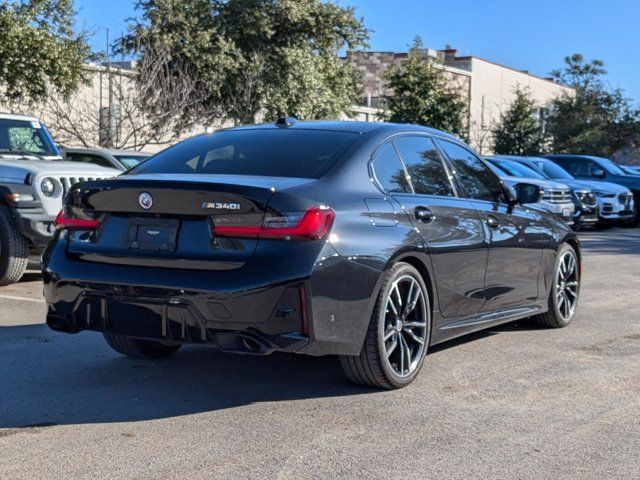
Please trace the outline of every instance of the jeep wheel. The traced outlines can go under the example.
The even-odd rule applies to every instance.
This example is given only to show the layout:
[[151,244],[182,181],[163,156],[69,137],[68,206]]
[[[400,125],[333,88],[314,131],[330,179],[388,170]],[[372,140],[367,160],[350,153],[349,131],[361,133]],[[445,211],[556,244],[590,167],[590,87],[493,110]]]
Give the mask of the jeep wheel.
[[29,246],[26,238],[21,235],[8,207],[0,204],[0,286],[7,285],[18,282],[22,277],[27,267],[28,261]]

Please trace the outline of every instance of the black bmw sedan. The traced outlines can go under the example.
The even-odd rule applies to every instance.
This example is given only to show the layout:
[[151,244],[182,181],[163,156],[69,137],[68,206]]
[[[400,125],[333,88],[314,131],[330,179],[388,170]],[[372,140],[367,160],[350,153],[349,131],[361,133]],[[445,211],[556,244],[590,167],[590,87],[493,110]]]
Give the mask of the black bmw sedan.
[[45,295],[48,304],[47,323],[54,330],[71,333],[87,330],[100,331],[113,349],[131,357],[166,358],[186,343],[208,344],[228,352],[262,355],[277,351],[316,355],[337,354],[348,377],[357,383],[386,388],[401,388],[416,378],[430,346],[477,330],[530,316],[547,327],[564,327],[572,321],[578,301],[581,270],[579,242],[563,221],[541,210],[524,206],[540,198],[540,188],[525,183],[507,189],[474,152],[454,137],[433,129],[405,125],[347,122],[299,122],[285,117],[274,124],[240,127],[198,136],[171,147],[115,179],[78,184],[68,194],[64,208],[56,220],[57,232],[43,257]]

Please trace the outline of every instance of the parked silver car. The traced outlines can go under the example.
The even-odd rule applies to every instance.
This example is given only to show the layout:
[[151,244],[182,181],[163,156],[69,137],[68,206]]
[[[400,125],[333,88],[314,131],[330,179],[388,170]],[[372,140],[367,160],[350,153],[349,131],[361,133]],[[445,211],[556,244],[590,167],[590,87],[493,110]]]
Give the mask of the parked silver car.
[[27,266],[30,255],[39,255],[53,235],[55,218],[62,208],[63,198],[73,184],[87,180],[110,178],[120,174],[119,170],[93,165],[62,161],[60,152],[44,125],[38,118],[18,115],[0,114],[0,286],[19,281]]
[[512,187],[519,183],[526,183],[535,185],[541,188],[543,192],[543,196],[541,201],[527,206],[544,210],[556,215],[561,218],[571,226],[574,222],[574,218],[575,206],[572,200],[571,191],[569,187],[561,183],[549,180],[524,177],[518,177],[510,175],[504,170],[489,158],[484,160],[490,168],[494,171],[507,186]]

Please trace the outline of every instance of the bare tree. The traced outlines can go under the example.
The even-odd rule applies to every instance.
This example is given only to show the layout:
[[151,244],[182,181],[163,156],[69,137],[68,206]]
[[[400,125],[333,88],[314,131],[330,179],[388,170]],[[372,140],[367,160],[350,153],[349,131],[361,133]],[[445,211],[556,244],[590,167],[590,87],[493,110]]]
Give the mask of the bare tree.
[[[86,147],[100,146],[110,148],[139,150],[151,145],[162,145],[177,140],[185,131],[182,125],[183,114],[203,99],[204,93],[200,94],[197,77],[182,67],[181,63],[171,61],[165,49],[158,45],[145,47],[145,54],[132,71],[119,66],[93,67],[94,75],[91,81],[66,99],[53,95],[48,97],[42,108],[42,113],[57,141],[63,144],[79,144]],[[100,97],[104,88],[99,88],[98,82],[107,83],[106,89],[111,92],[105,106],[101,107],[102,103]]]

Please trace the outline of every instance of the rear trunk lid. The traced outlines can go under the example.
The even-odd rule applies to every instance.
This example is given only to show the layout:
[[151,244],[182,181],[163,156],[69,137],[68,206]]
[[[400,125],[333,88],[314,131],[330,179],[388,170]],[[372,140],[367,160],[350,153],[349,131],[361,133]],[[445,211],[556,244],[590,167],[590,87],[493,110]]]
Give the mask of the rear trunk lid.
[[221,238],[213,234],[213,226],[226,226],[261,227],[274,192],[302,185],[313,180],[308,179],[269,177],[243,177],[228,175],[151,174],[123,176],[116,179],[85,183],[71,190],[67,200],[67,212],[74,217],[97,219],[100,227],[94,231],[69,231],[69,253],[87,261],[117,264],[214,270],[239,268],[254,254],[258,242],[257,238]]

